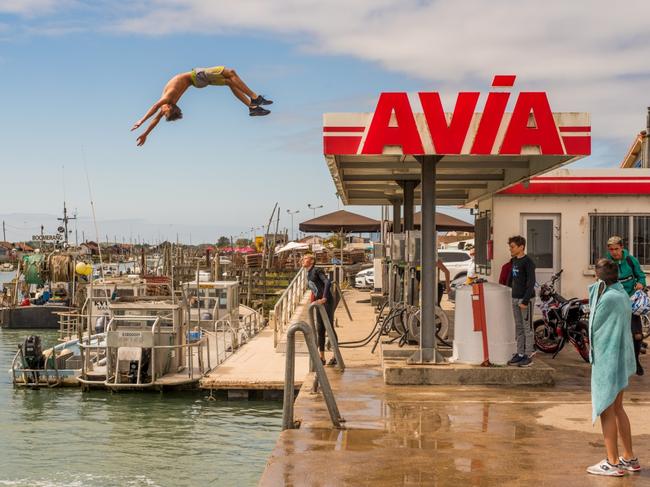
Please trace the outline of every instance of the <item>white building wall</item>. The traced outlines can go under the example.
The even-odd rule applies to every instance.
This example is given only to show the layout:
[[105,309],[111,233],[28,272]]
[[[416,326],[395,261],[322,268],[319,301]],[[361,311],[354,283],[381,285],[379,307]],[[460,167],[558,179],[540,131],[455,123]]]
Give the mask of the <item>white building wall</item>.
[[607,214],[643,213],[650,212],[650,195],[612,196],[603,195],[567,196],[544,195],[540,196],[497,195],[493,199],[480,203],[479,210],[492,208],[493,243],[494,247],[491,274],[487,280],[498,282],[501,266],[510,259],[507,241],[510,236],[521,235],[525,237],[522,219],[523,214],[557,214],[561,216],[560,229],[560,265],[563,270],[561,293],[566,297],[587,297],[587,285],[594,283],[594,273],[589,264],[589,215],[594,213]]

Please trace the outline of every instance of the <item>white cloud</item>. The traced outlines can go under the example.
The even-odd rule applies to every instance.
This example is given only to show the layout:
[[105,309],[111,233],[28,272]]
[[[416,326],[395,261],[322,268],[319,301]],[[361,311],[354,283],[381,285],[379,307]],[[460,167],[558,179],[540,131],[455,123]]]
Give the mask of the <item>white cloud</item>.
[[477,0],[454,1],[340,0],[325,1],[309,0],[253,0],[234,2],[216,2],[208,0],[151,0],[141,14],[119,20],[112,28],[123,31],[148,35],[162,35],[181,32],[213,34],[243,31],[254,31],[300,39],[297,48],[322,54],[347,55],[377,63],[386,69],[426,81],[449,96],[461,89],[479,89],[487,92],[493,73],[518,74],[516,88],[549,90],[554,110],[591,111],[595,136],[629,140],[643,126],[650,74],[646,60],[650,58],[650,32],[647,28],[650,6],[648,0],[631,0],[621,3],[605,1],[525,1],[495,0],[488,2]]
[[69,7],[74,2],[66,0],[0,0],[0,13],[20,15],[20,16],[31,17],[42,16],[53,12],[58,9]]

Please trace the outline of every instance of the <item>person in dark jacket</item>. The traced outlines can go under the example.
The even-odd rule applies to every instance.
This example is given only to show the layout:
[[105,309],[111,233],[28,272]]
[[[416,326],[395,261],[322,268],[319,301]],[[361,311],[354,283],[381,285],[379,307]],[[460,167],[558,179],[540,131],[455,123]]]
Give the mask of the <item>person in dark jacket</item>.
[[508,284],[512,289],[512,305],[515,322],[515,327],[517,346],[517,352],[507,364],[525,367],[530,366],[532,362],[532,357],[534,350],[534,336],[532,322],[532,318],[534,306],[536,275],[535,277],[535,265],[533,261],[525,252],[526,240],[521,236],[513,236],[508,241],[512,261],[512,268],[509,279]]
[[[646,276],[642,269],[638,260],[623,248],[623,239],[619,236],[613,236],[608,239],[607,245],[608,251],[606,258],[615,262],[618,267],[618,280],[630,297],[638,290],[644,289],[646,285]],[[637,315],[631,314],[631,330],[634,341],[634,348],[637,366],[636,374],[640,376],[644,374],[644,370],[639,360],[639,355],[642,345],[643,338],[641,317]]]
[[[303,258],[302,266],[307,270],[307,283],[312,295],[312,302],[316,302],[324,305],[326,312],[335,334],[334,323],[334,312],[336,307],[336,303],[331,288],[331,281],[322,268],[315,267],[315,257],[310,254],[306,254]],[[317,314],[317,341],[322,363],[325,364],[325,353],[326,331],[325,326],[320,314]],[[328,365],[336,365],[336,360],[333,356]]]

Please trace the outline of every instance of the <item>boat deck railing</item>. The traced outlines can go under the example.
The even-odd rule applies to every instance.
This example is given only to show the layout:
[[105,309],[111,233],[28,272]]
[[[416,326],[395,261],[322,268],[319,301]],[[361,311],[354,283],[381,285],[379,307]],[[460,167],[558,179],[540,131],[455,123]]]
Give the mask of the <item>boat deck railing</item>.
[[[183,374],[176,374],[179,382],[194,382],[204,375],[211,369],[210,344],[210,335],[204,334],[198,340],[176,345],[162,345],[144,346],[139,348],[151,350],[150,362],[151,366],[150,381],[142,382],[141,366],[143,362],[139,361],[136,376],[136,382],[132,383],[120,382],[119,362],[117,358],[113,359],[110,349],[120,347],[109,347],[107,342],[104,346],[81,343],[80,347],[84,352],[84,358],[90,357],[91,350],[106,349],[106,374],[103,380],[90,379],[90,369],[85,359],[79,382],[85,386],[103,386],[113,389],[129,389],[146,388],[158,385],[165,385],[167,382],[160,380],[169,373],[158,376],[155,365],[156,356],[160,352],[167,350],[176,350],[181,357],[184,351],[188,360],[183,366],[186,370],[187,377],[183,378]],[[150,330],[152,336],[158,337],[161,331],[161,318],[154,316],[119,316],[111,319],[107,327],[107,335],[112,331],[116,323],[137,321],[152,322]],[[196,359],[198,367],[194,367]]]
[[302,299],[307,288],[307,274],[306,269],[301,268],[275,304],[272,313],[274,336],[274,346],[277,347],[279,339],[288,327],[295,311]]

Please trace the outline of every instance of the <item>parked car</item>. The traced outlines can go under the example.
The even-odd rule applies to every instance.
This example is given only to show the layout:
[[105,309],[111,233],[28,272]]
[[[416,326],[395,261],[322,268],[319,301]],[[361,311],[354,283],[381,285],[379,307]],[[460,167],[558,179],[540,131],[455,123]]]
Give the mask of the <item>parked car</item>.
[[355,287],[360,288],[374,288],[374,268],[370,268],[361,271],[356,274],[355,279]]
[[[438,257],[450,271],[450,277],[452,281],[459,277],[467,275],[467,268],[471,257],[468,251],[452,249],[440,249],[438,252]],[[441,273],[441,278],[445,278],[442,275]]]

